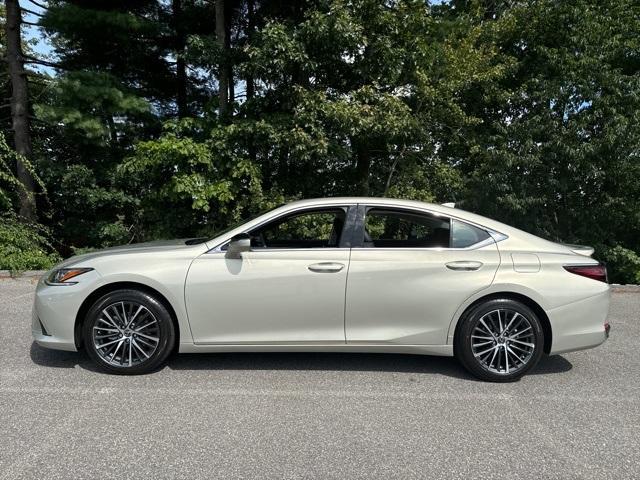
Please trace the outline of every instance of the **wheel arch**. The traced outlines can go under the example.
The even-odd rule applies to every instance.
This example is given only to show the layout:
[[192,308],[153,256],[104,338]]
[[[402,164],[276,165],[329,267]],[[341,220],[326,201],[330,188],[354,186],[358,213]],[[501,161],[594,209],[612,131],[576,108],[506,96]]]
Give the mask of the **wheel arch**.
[[163,304],[169,313],[175,329],[176,340],[173,348],[176,352],[180,344],[180,328],[175,309],[169,300],[159,291],[147,285],[141,283],[129,281],[117,281],[115,282],[106,284],[99,287],[86,297],[82,303],[76,315],[74,327],[74,337],[75,345],[78,350],[82,348],[82,325],[89,310],[96,301],[103,296],[116,290],[131,289],[142,291],[151,295]]
[[454,351],[455,349],[455,338],[457,337],[461,324],[461,320],[471,309],[484,302],[496,299],[508,299],[518,301],[524,304],[532,310],[539,319],[542,327],[544,338],[544,346],[543,351],[548,354],[550,353],[552,344],[552,338],[553,334],[551,324],[548,316],[543,308],[532,298],[524,294],[510,291],[500,291],[491,293],[483,296],[475,300],[465,308],[463,312],[457,318],[454,331]]

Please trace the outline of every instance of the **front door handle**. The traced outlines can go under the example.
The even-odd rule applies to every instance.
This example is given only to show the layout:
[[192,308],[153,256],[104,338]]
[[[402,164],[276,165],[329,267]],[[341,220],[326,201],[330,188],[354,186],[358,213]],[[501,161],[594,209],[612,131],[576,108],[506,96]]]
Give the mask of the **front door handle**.
[[446,263],[446,267],[451,270],[458,271],[475,271],[479,269],[483,264],[482,262],[474,261],[456,261],[452,262]]
[[319,263],[308,265],[308,269],[313,272],[320,273],[335,273],[339,272],[343,269],[345,265],[341,263],[331,262],[323,262]]

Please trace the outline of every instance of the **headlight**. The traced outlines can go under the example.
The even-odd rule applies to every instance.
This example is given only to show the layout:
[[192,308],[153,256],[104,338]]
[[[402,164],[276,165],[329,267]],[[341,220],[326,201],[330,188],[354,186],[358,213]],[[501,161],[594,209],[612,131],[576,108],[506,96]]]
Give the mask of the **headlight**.
[[73,285],[79,283],[76,281],[69,281],[72,279],[80,275],[93,270],[93,268],[61,268],[53,271],[46,280],[47,285]]

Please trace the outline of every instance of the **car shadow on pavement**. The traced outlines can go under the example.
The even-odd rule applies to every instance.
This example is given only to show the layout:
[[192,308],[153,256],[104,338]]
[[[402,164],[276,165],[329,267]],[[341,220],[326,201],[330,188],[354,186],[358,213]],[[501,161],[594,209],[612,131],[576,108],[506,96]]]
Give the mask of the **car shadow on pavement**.
[[[300,371],[341,371],[390,372],[441,375],[470,380],[476,380],[454,358],[404,354],[336,353],[314,353],[206,353],[173,355],[169,360],[167,368],[174,370],[261,370]],[[32,342],[30,356],[35,364],[46,367],[61,368],[73,368],[77,366],[90,371],[100,371],[84,352],[68,352],[45,349]],[[543,357],[536,368],[528,374],[555,374],[569,371],[573,366],[567,359],[559,355]]]
[[[475,380],[454,358],[448,357],[402,354],[348,353],[228,353],[206,354],[183,354],[174,356],[169,362],[168,367],[174,370],[288,370],[311,371],[321,370],[332,371],[352,371],[408,373],[441,375],[464,379]],[[566,358],[556,355],[543,357],[538,365],[530,374],[551,374],[569,371],[573,366]]]
[[30,357],[33,363],[43,367],[60,368],[74,368],[78,366],[85,369],[93,371],[101,371],[93,363],[84,351],[76,352],[72,352],[48,349],[39,346],[36,342],[32,342],[30,349]]

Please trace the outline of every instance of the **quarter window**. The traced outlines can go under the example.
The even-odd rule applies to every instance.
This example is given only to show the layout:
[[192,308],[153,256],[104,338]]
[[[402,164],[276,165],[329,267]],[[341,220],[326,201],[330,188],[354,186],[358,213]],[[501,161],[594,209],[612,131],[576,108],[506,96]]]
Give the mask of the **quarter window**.
[[472,225],[453,219],[452,222],[452,248],[465,248],[481,242],[489,238],[488,232]]

